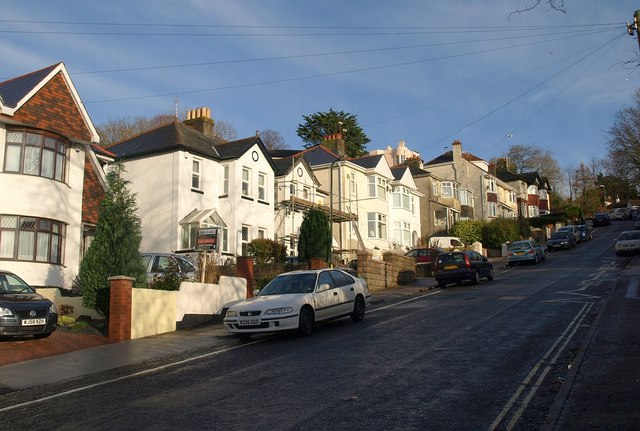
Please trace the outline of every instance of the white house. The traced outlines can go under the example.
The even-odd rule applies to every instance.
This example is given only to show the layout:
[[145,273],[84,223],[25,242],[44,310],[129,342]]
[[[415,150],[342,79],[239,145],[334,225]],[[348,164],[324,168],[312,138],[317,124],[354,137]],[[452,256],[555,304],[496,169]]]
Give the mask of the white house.
[[142,222],[142,237],[141,251],[170,252],[189,252],[196,249],[198,228],[218,228],[217,249],[214,255],[218,262],[224,263],[246,253],[246,247],[254,238],[274,238],[274,164],[258,136],[227,142],[213,136],[213,121],[207,108],[190,111],[185,122],[174,121],[109,148],[124,164],[131,191],[137,194],[138,213]]
[[0,83],[0,267],[14,272],[34,286],[52,286],[70,289],[79,269],[79,264],[92,236],[97,219],[99,203],[103,196],[106,184],[102,166],[111,159],[111,154],[97,146],[98,135],[63,63],[59,63]]

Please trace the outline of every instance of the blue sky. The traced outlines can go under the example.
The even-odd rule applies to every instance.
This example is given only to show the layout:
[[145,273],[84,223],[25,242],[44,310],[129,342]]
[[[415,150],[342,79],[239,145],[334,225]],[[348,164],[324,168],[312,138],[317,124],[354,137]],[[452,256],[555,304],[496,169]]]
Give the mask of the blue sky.
[[640,72],[624,63],[638,57],[638,41],[627,34],[625,24],[640,5],[635,1],[565,0],[566,14],[543,7],[524,13],[509,14],[530,4],[531,0],[450,0],[338,1],[218,0],[50,1],[21,0],[3,3],[0,30],[0,79],[4,80],[63,61],[95,125],[123,117],[174,112],[177,98],[179,112],[202,106],[211,107],[213,119],[223,119],[236,127],[240,138],[254,135],[256,130],[272,129],[281,133],[290,149],[303,147],[295,131],[305,115],[332,108],[354,114],[370,139],[367,150],[382,149],[403,140],[426,161],[442,153],[456,139],[461,140],[464,150],[486,159],[503,154],[511,144],[534,146],[549,150],[564,169],[606,156],[607,132],[620,108],[630,104],[640,81]]

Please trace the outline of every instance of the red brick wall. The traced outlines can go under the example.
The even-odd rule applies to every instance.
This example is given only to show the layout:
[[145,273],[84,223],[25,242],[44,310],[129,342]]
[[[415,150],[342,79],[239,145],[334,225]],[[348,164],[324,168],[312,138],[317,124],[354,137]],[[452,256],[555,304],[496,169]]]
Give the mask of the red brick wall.
[[104,190],[93,167],[89,159],[89,155],[86,155],[84,165],[84,179],[82,195],[82,221],[94,224],[97,224],[100,203],[104,197]]
[[45,130],[49,130],[65,136],[73,140],[82,140],[88,142],[92,141],[91,133],[81,114],[61,73],[58,73],[39,91],[16,112],[13,119],[27,125]]

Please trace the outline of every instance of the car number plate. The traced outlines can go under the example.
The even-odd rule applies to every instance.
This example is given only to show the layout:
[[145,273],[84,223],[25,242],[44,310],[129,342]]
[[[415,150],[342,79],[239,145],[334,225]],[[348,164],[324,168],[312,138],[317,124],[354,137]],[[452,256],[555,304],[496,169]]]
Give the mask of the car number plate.
[[452,270],[457,269],[457,266],[455,265],[445,265],[444,268],[446,270]]
[[238,321],[238,325],[241,326],[252,326],[259,325],[260,323],[260,319],[257,319],[253,318],[255,319],[241,319]]
[[46,324],[46,319],[44,318],[40,318],[36,319],[22,319],[22,326],[29,326],[42,325]]
[[523,251],[517,251],[519,252],[515,252],[514,254],[519,256],[525,254]]

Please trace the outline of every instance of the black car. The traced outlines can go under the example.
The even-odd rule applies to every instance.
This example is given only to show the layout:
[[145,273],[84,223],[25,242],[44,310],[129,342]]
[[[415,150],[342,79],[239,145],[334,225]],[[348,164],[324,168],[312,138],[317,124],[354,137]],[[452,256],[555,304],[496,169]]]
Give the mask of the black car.
[[0,336],[22,336],[31,335],[35,338],[46,338],[56,329],[58,317],[56,308],[53,302],[39,294],[25,282],[13,273],[0,270]]
[[442,253],[437,256],[434,267],[434,277],[440,287],[444,287],[450,283],[468,280],[475,284],[479,284],[481,278],[485,278],[490,281],[494,279],[494,274],[493,267],[486,257],[477,252],[469,250],[458,251]]
[[580,233],[580,241],[586,241],[592,239],[592,231],[590,227],[586,225],[578,225],[578,229]]
[[571,249],[576,247],[576,240],[574,235],[567,231],[560,232],[555,232],[547,242],[547,248],[550,252],[554,250],[563,249]]
[[611,223],[609,215],[606,213],[600,212],[598,212],[594,214],[593,221],[593,226],[607,226]]

